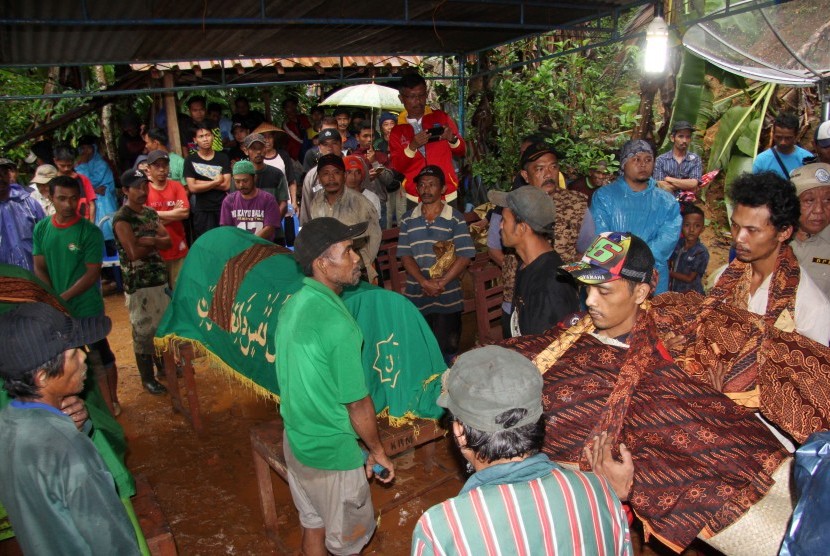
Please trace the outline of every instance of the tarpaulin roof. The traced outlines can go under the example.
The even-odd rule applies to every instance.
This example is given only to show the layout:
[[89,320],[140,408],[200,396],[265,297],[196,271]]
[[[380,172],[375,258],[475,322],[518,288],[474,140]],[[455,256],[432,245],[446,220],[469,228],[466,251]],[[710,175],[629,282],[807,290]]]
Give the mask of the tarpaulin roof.
[[812,85],[823,79],[830,79],[830,21],[827,0],[800,0],[763,6],[759,0],[745,0],[731,3],[731,7],[745,6],[758,8],[747,12],[697,23],[684,34],[683,43],[686,48],[725,70],[751,79],[797,86]]
[[186,60],[217,60],[251,58],[390,55],[442,55],[475,52],[527,36],[574,26],[603,16],[618,17],[619,10],[651,2],[644,0],[366,0],[351,2],[316,0],[206,0],[202,1],[162,0],[113,1],[109,0],[40,0],[36,2],[1,1],[0,17],[0,66],[75,65],[158,63]]

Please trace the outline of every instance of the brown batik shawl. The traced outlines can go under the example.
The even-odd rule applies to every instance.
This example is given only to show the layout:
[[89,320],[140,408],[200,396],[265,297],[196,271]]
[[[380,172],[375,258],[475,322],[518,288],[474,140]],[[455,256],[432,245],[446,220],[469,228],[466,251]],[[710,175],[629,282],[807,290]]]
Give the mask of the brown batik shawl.
[[725,393],[740,404],[759,409],[764,416],[799,442],[804,442],[811,433],[830,428],[830,349],[795,332],[785,332],[778,328],[792,328],[796,292],[800,275],[798,263],[788,245],[781,252],[771,278],[769,298],[766,315],[756,315],[746,310],[749,294],[750,265],[736,260],[729,266],[709,295],[666,293],[653,299],[653,316],[662,339],[677,335],[685,337],[685,343],[671,352],[676,362],[690,375]]
[[542,335],[518,337],[501,343],[531,359],[544,374],[543,403],[546,417],[545,452],[555,461],[588,467],[581,453],[588,439],[606,430],[616,443],[623,440],[632,453],[635,466],[634,484],[628,500],[649,534],[653,534],[679,552],[699,534],[709,537],[736,521],[773,486],[772,474],[787,455],[768,429],[748,410],[703,383],[692,379],[669,359],[648,313],[642,312],[630,336],[630,348],[608,345],[588,333],[592,327],[588,316],[568,330],[552,330]]

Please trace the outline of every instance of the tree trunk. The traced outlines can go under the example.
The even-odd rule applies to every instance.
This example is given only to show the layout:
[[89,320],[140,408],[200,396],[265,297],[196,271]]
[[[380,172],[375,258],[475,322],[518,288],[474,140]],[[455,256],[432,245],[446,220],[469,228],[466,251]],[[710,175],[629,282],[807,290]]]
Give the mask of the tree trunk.
[[[36,128],[42,124],[50,121],[54,105],[54,99],[45,99],[42,113],[43,113],[42,119],[38,119],[37,115],[35,115],[27,131],[29,131]],[[56,86],[59,80],[60,69],[57,65],[49,67],[47,78],[43,90],[43,94],[46,95],[54,94],[56,90]]]
[[[113,128],[113,108],[111,102],[106,102],[98,109],[99,125],[104,145],[104,155],[108,160],[113,161],[117,160],[117,156]],[[103,66],[98,65],[92,67],[92,76],[99,89],[104,89],[108,87],[105,71]]]

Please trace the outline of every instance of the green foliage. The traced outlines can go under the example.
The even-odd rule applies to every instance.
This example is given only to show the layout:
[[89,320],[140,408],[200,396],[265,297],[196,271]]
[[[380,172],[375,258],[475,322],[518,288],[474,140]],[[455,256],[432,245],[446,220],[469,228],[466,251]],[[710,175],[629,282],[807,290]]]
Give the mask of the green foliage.
[[[3,124],[0,128],[0,145],[4,145],[40,125],[84,104],[87,99],[75,98],[65,98],[60,100],[12,101],[0,103],[0,120]],[[48,77],[45,69],[23,70],[1,69],[0,74],[0,87],[6,95],[33,95],[42,94]],[[85,134],[100,134],[97,113],[93,112],[67,124],[52,133],[52,139],[56,142],[71,142]],[[7,149],[3,155],[18,161],[28,154],[29,142]],[[88,87],[91,91],[93,87],[90,79]]]
[[[494,79],[492,108],[494,128],[493,154],[473,164],[474,171],[489,186],[507,185],[517,169],[520,143],[524,136],[541,131],[562,156],[563,169],[570,174],[584,174],[600,160],[615,164],[613,152],[625,138],[613,135],[621,129],[629,129],[636,121],[638,98],[630,93],[638,88],[624,80],[635,58],[636,48],[619,44],[592,50],[588,53],[574,52],[543,61],[536,67],[529,67]],[[579,41],[566,40],[552,44],[555,52],[567,51],[587,44]],[[516,56],[514,51],[506,56]]]
[[754,158],[757,152],[763,118],[770,100],[775,90],[775,84],[765,84],[754,93],[755,98],[750,106],[734,106],[728,109],[720,120],[718,130],[709,156],[709,171],[718,168],[730,168],[730,157],[740,154],[746,157]]
[[[707,65],[706,61],[684,50],[681,66],[676,79],[676,91],[670,126],[679,121],[685,121],[693,123],[698,131],[707,127],[699,125],[701,117],[707,117],[701,113],[701,108],[708,102],[709,107],[713,96],[705,80]],[[668,133],[660,151],[666,150],[670,147],[671,137]]]

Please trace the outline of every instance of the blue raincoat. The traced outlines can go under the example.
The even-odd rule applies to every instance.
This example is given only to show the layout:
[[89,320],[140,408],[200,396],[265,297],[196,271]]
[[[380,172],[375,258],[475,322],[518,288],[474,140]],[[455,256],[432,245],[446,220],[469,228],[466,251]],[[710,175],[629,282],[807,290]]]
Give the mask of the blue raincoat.
[[17,184],[10,184],[9,189],[9,197],[6,201],[0,202],[0,263],[18,266],[33,272],[33,231],[35,224],[46,216],[42,207],[24,188]]
[[679,210],[679,205],[674,196],[656,186],[654,179],[650,179],[645,191],[636,192],[631,189],[621,174],[616,180],[596,191],[593,196],[590,211],[594,219],[597,234],[610,231],[629,232],[641,238],[650,248],[655,260],[655,267],[660,274],[655,294],[663,293],[669,289],[668,263],[680,235],[682,220]]
[[97,193],[96,206],[96,223],[102,231],[105,240],[114,240],[111,220],[112,216],[118,208],[114,177],[110,167],[100,154],[97,145],[93,145],[94,153],[90,160],[77,166],[75,171],[89,178],[95,190],[104,185],[106,189],[104,194]]
[[828,524],[830,513],[830,432],[826,431],[812,434],[796,452],[793,472],[798,498],[789,529],[782,545],[780,556],[810,556],[820,554],[827,554],[830,549],[830,528]]

